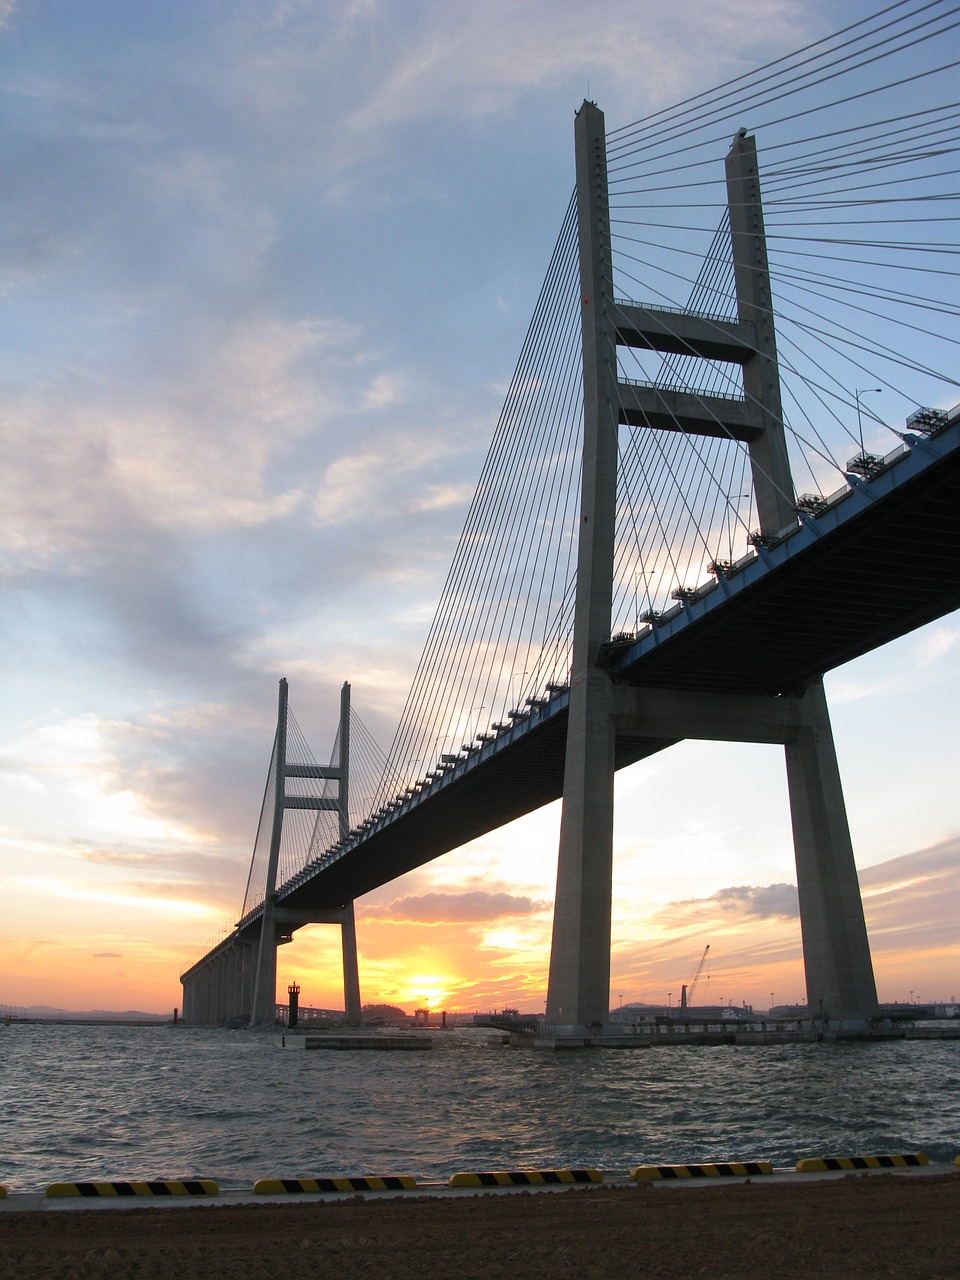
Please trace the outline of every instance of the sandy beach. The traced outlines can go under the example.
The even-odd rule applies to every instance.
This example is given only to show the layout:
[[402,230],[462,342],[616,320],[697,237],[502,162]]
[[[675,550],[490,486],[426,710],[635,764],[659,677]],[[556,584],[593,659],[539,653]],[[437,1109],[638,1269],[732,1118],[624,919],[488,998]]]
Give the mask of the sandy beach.
[[135,1277],[141,1280],[257,1280],[276,1277],[427,1278],[594,1277],[612,1280],[622,1277],[956,1277],[960,1272],[960,1173],[934,1176],[852,1175],[837,1180],[682,1187],[622,1187],[570,1192],[357,1201],[62,1212],[0,1213],[0,1275],[5,1280],[100,1280]]

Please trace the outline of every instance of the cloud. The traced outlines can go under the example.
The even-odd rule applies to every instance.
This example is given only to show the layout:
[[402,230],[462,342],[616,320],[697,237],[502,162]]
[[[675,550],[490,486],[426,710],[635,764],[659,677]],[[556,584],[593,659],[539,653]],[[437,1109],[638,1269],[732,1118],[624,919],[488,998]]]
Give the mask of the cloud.
[[707,898],[675,901],[667,905],[662,912],[663,916],[704,917],[718,913],[743,919],[791,919],[800,916],[796,885],[781,883],[762,886],[743,885],[721,888]]
[[[712,8],[680,2],[663,12],[647,7],[640,23],[631,0],[612,0],[604,6],[603,21],[584,21],[584,6],[571,0],[554,0],[547,19],[542,6],[505,0],[488,0],[483,6],[435,2],[421,7],[419,22],[406,22],[403,29],[394,28],[392,65],[386,64],[366,102],[350,114],[349,125],[355,133],[374,131],[439,110],[459,119],[509,114],[523,96],[547,91],[576,78],[587,92],[587,77],[607,86],[643,82],[651,96],[678,100],[697,73],[711,83],[721,67],[734,65],[737,43],[731,36],[741,23],[754,22],[765,31],[769,49],[793,47],[806,25],[794,6],[771,0],[757,8],[737,0]],[[376,15],[379,23],[390,20],[391,6],[386,6]]]
[[112,958],[122,958],[122,954],[120,952],[106,951],[104,952],[99,952],[93,953],[93,958],[97,959]]
[[922,952],[938,948],[960,948],[960,836],[955,836],[920,851],[900,856],[861,870],[859,876],[871,943],[874,949]]
[[838,679],[831,681],[830,692],[830,703],[838,706],[866,700],[881,696],[899,687],[900,681],[891,675],[880,679],[866,680]]
[[917,646],[917,656],[920,667],[929,666],[937,662],[951,652],[960,639],[960,628],[943,626],[939,626],[924,633]]
[[434,892],[403,897],[383,907],[369,908],[371,914],[409,922],[430,923],[471,923],[494,920],[503,917],[533,915],[549,909],[552,904],[504,892],[496,893],[475,890],[459,893]]
[[[331,383],[337,375],[320,354],[353,335],[349,327],[318,319],[291,321],[250,317],[223,332],[222,327],[190,325],[192,352],[184,350],[175,385],[162,370],[141,365],[136,385],[85,387],[75,372],[8,402],[7,429],[11,446],[8,493],[0,519],[0,535],[10,554],[9,567],[27,569],[58,565],[66,572],[87,576],[94,570],[121,572],[123,564],[153,562],[158,570],[179,559],[173,546],[163,547],[160,533],[205,534],[256,527],[289,515],[302,499],[301,484],[276,472],[300,436],[316,429],[336,413],[341,394]],[[28,438],[30,449],[12,447]]]

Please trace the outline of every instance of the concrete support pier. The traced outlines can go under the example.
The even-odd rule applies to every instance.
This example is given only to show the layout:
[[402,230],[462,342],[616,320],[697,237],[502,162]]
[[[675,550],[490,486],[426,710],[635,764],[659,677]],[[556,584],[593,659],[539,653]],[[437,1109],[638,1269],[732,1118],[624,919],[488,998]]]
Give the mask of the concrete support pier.
[[865,1024],[877,1015],[877,993],[858,880],[832,732],[822,680],[806,689],[803,699],[805,727],[799,735],[785,746],[787,773],[796,860],[808,1008],[811,1016],[851,1027]]

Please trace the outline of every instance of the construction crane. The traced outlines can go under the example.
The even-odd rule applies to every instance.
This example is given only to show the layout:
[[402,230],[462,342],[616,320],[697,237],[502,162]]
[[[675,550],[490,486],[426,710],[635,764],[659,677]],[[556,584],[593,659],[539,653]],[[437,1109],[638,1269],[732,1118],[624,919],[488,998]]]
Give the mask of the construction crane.
[[711,947],[707,943],[701,956],[693,978],[690,984],[683,984],[681,994],[681,1002],[680,1006],[681,1010],[686,1010],[693,997],[697,985],[704,967],[707,955]]

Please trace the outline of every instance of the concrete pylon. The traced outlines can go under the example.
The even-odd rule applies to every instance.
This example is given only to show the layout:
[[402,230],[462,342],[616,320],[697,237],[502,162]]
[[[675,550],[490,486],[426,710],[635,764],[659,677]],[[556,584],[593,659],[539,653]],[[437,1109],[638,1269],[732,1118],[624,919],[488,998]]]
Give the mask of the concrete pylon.
[[739,322],[750,328],[754,355],[741,364],[745,399],[758,413],[758,430],[749,442],[749,454],[761,536],[772,539],[798,525],[794,491],[784,433],[779,368],[756,145],[755,138],[740,130],[725,160],[732,252]]
[[276,986],[278,931],[275,919],[278,863],[286,798],[286,756],[288,685],[284,677],[279,682],[277,725],[273,755],[274,771],[274,795],[273,818],[265,884],[260,937],[254,979],[251,1024],[255,1026],[273,1026],[276,1020]]
[[[332,911],[305,913],[288,910],[277,905],[277,874],[284,811],[293,805],[301,809],[337,809],[340,839],[347,837],[349,825],[350,685],[344,681],[340,697],[339,760],[337,766],[287,765],[286,753],[288,687],[286,679],[280,679],[277,730],[274,748],[275,785],[273,822],[268,860],[260,937],[254,971],[250,1021],[253,1025],[272,1026],[276,1017],[277,948],[282,939],[288,941],[293,929],[308,923],[335,923],[340,926],[343,961],[345,1020],[352,1025],[360,1024],[360,996],[355,916],[352,901]],[[288,777],[336,780],[338,785],[338,799],[287,798],[286,781]]]
[[[348,1025],[359,1026],[361,1021],[361,1009],[355,915],[353,901],[343,906],[343,917],[340,923],[343,973],[345,1021]],[[344,841],[349,833],[350,724],[350,684],[344,681],[341,691],[340,714],[340,738],[338,788],[339,820],[339,838]]]
[[618,447],[616,399],[616,333],[612,305],[612,283],[604,117],[594,103],[584,102],[576,117],[575,130],[582,321],[584,416],[581,504],[573,652],[557,883],[546,1016],[562,1033],[579,1034],[608,1022],[611,919],[614,767],[614,735],[610,678],[597,662],[600,646],[609,639],[612,601]]
[[[704,435],[722,433],[748,445],[763,541],[777,539],[798,523],[783,426],[777,355],[755,141],[741,130],[725,162],[739,321],[720,324],[614,302],[603,115],[593,103],[583,102],[575,126],[582,325],[584,408],[581,508],[573,650],[557,882],[546,1014],[557,1035],[581,1036],[608,1023],[611,925],[614,780],[617,727],[666,740],[690,737],[784,743],[795,840],[805,970],[811,1013],[835,1024],[862,1025],[877,1012],[876,990],[836,756],[821,681],[811,686],[801,699],[688,693],[616,687],[597,659],[610,636],[617,485],[618,421]],[[701,396],[707,404],[664,413],[667,397],[641,394],[617,380],[616,343],[740,363],[747,408],[738,420],[734,401]]]

